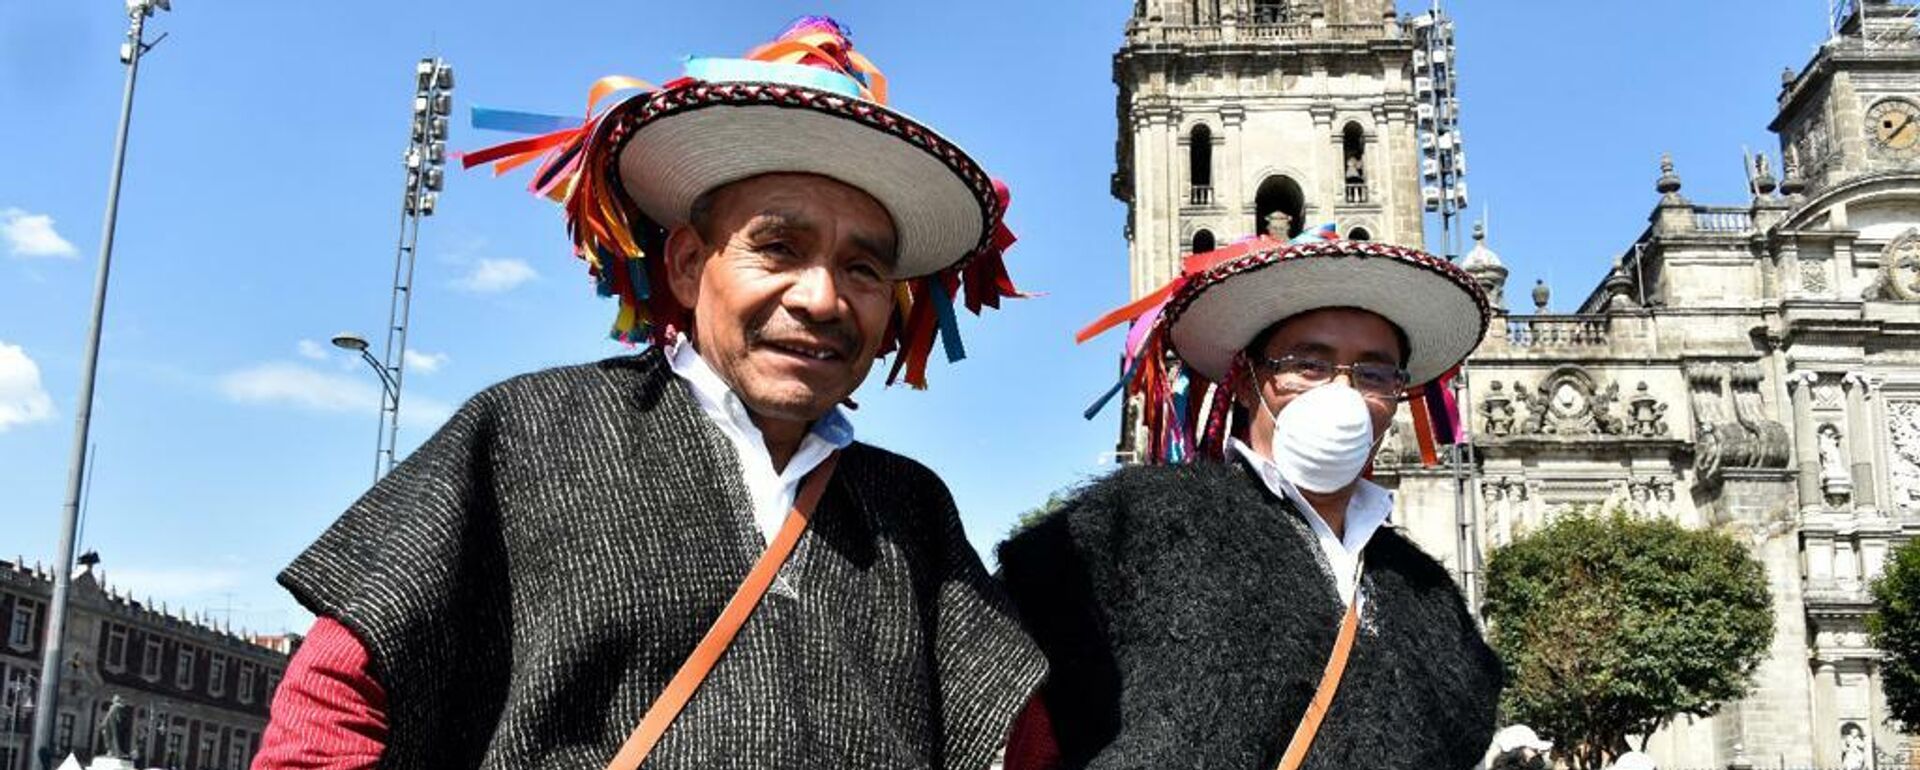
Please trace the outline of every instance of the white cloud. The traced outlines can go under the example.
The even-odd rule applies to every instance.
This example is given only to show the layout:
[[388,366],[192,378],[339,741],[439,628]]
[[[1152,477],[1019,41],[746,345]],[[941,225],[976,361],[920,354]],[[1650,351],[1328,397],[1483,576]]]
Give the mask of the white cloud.
[[77,249],[57,233],[51,215],[33,214],[17,208],[0,208],[0,237],[7,245],[10,255],[17,257],[53,257],[72,258],[78,255]]
[[455,288],[472,293],[493,294],[506,292],[538,277],[537,273],[526,261],[515,259],[498,259],[484,258],[479,260],[468,274],[454,282]]
[[52,401],[42,386],[39,368],[21,347],[0,342],[0,434],[15,426],[50,419],[54,413]]
[[[286,362],[269,362],[229,373],[219,380],[219,389],[230,400],[244,404],[270,406],[288,406],[312,412],[347,414],[375,414],[382,406],[382,390],[371,372],[341,374],[318,370],[302,364]],[[449,404],[427,396],[402,394],[400,418],[403,427],[427,429],[436,428],[451,416],[453,409]]]
[[361,378],[319,371],[299,364],[287,363],[266,363],[230,373],[222,377],[219,384],[220,390],[229,398],[240,403],[289,405],[312,411],[333,412],[364,412],[378,410],[382,393],[371,375]]
[[430,353],[409,349],[404,354],[406,367],[411,371],[423,374],[431,374],[438,371],[450,362],[450,356],[444,353]]
[[304,339],[298,341],[297,346],[298,353],[304,358],[317,361],[324,361],[329,359],[329,353],[324,346],[314,340]]

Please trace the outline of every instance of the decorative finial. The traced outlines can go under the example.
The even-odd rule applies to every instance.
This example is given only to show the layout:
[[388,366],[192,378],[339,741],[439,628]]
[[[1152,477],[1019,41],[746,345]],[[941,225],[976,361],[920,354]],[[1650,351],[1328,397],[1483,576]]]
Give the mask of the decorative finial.
[[1783,88],[1790,87],[1796,81],[1798,76],[1793,68],[1789,66],[1784,68],[1781,74],[1781,84]]
[[1536,285],[1532,290],[1532,298],[1536,309],[1536,313],[1543,314],[1545,313],[1550,300],[1551,290],[1543,279],[1537,279]]
[[1676,171],[1674,162],[1670,154],[1663,154],[1660,165],[1662,174],[1657,183],[1656,190],[1663,195],[1675,195],[1682,189],[1682,181]]
[[1759,153],[1754,160],[1754,173],[1753,184],[1758,196],[1769,196],[1777,187],[1776,180],[1772,172],[1768,156],[1764,153]]
[[1784,178],[1779,189],[1782,194],[1790,197],[1798,196],[1804,192],[1806,185],[1801,175],[1801,170],[1797,147],[1789,144],[1783,155]]
[[1473,239],[1477,242],[1481,242],[1485,240],[1486,234],[1484,223],[1475,223],[1472,235]]

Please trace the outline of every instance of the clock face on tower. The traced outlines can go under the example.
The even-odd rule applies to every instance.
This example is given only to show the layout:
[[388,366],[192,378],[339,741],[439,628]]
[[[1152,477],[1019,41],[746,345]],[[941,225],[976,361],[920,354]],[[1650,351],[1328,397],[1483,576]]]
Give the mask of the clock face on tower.
[[1869,138],[1874,147],[1885,155],[1902,159],[1912,159],[1920,156],[1920,106],[1901,99],[1887,99],[1874,104],[1867,112]]

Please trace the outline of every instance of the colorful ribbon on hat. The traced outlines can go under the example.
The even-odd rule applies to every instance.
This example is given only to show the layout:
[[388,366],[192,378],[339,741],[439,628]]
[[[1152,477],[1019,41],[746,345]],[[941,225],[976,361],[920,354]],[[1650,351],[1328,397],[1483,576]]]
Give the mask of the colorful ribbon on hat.
[[[1197,277],[1218,266],[1258,251],[1281,247],[1281,242],[1267,235],[1242,238],[1214,251],[1185,255],[1180,273],[1166,284],[1121,307],[1104,314],[1076,334],[1076,343],[1083,343],[1125,322],[1130,324],[1123,352],[1120,378],[1084,411],[1083,416],[1091,421],[1119,394],[1143,396],[1141,427],[1145,434],[1146,462],[1156,464],[1182,463],[1197,457],[1222,459],[1226,438],[1233,428],[1229,420],[1235,394],[1244,378],[1252,377],[1251,366],[1243,354],[1236,354],[1222,383],[1211,383],[1175,360],[1167,336],[1171,331],[1164,312],[1168,302]],[[1458,367],[1409,395],[1413,425],[1423,465],[1438,465],[1437,439],[1456,444],[1461,440],[1459,412],[1449,385],[1458,372]],[[1304,231],[1288,243],[1297,244],[1339,239],[1335,226],[1330,223]]]
[[[691,316],[663,286],[662,259],[646,259],[646,249],[663,249],[665,232],[626,202],[618,183],[612,117],[621,106],[668,91],[708,82],[779,82],[821,90],[884,105],[887,101],[887,79],[871,61],[855,51],[846,28],[826,16],[804,16],[789,25],[774,41],[756,48],[741,59],[687,58],[684,76],[661,87],[624,75],[601,78],[590,88],[584,118],[482,108],[473,109],[474,128],[534,135],[460,155],[465,168],[491,163],[496,176],[539,160],[528,189],[563,205],[576,257],[586,262],[600,296],[618,297],[620,305],[610,336],[628,344],[667,342],[687,327]],[[954,307],[957,300],[976,316],[1007,298],[1023,297],[1006,270],[1003,253],[1017,240],[1003,220],[1011,198],[1005,185],[994,179],[998,213],[983,247],[947,270],[900,284],[897,309],[882,342],[880,354],[898,353],[887,383],[903,379],[914,389],[926,388],[926,367],[936,340],[951,363],[966,358]],[[608,96],[625,91],[639,92],[625,100],[601,105]]]

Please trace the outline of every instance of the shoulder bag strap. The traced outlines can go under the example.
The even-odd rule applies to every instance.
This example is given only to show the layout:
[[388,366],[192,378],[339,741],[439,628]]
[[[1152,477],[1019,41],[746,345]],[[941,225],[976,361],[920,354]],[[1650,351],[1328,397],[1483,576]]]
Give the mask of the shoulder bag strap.
[[808,527],[810,517],[834,471],[838,455],[835,451],[807,476],[780,530],[699,644],[654,702],[608,766],[608,770],[637,770],[730,646],[737,633],[751,615]]
[[1359,609],[1361,601],[1356,580],[1355,596],[1350,602],[1337,635],[1334,647],[1316,691],[1290,741],[1279,765],[1279,770],[1297,770],[1303,762],[1323,719],[1328,711],[1338,688],[1357,634]]

